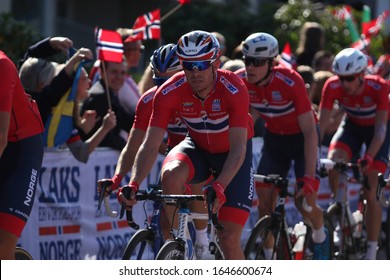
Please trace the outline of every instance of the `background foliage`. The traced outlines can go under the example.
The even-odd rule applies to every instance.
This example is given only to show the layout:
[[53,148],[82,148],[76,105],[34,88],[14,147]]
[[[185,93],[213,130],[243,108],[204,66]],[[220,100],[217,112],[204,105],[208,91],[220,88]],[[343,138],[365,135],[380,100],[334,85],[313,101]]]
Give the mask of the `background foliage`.
[[[258,6],[258,10],[249,10],[248,0],[226,0],[219,2],[209,2],[205,0],[193,0],[190,4],[184,5],[165,20],[161,21],[162,38],[161,42],[154,40],[145,41],[146,49],[149,53],[145,54],[145,60],[149,59],[152,51],[162,43],[177,42],[179,36],[192,30],[200,29],[210,31],[218,31],[226,37],[227,43],[227,55],[230,56],[234,48],[251,33],[258,32],[266,32],[274,35],[279,40],[280,52],[286,42],[290,43],[294,52],[297,47],[300,27],[307,21],[315,21],[320,23],[324,26],[326,33],[326,49],[335,53],[346,47],[350,46],[351,41],[347,27],[345,23],[336,19],[331,15],[336,6],[325,5],[323,2],[303,0],[289,0],[287,4],[279,1],[267,1]],[[10,14],[0,14],[0,49],[5,50],[12,60],[16,63],[29,46],[42,38],[40,34],[26,23],[14,20]],[[382,36],[377,36],[371,42],[371,53],[375,60],[382,51]],[[356,21],[356,25],[360,31],[361,10],[353,10],[353,15]],[[161,7],[162,16],[175,6]]]

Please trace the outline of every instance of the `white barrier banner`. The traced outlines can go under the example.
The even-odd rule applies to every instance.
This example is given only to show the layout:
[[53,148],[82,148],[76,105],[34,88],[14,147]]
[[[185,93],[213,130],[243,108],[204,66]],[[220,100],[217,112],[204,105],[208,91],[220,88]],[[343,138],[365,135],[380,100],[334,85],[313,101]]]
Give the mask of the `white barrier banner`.
[[[19,241],[20,245],[31,253],[34,259],[47,260],[61,260],[100,259],[105,260],[120,259],[127,243],[134,232],[128,225],[125,219],[113,218],[106,214],[102,204],[102,211],[97,211],[98,196],[96,188],[97,179],[111,178],[114,174],[119,152],[108,149],[98,149],[91,154],[87,164],[79,162],[67,151],[45,152],[43,166],[39,178],[33,211]],[[242,235],[243,246],[258,218],[257,211],[257,197],[255,197],[251,213]],[[152,203],[147,203],[147,217],[144,212],[144,206],[142,202],[135,205],[133,213],[135,222],[143,227],[145,219],[148,218],[151,212]],[[296,209],[291,198],[286,203],[287,221],[291,227],[302,219],[300,214]],[[150,183],[156,183],[163,158],[159,156],[147,179],[142,183],[141,188],[145,188]],[[326,209],[331,199],[326,177],[322,182],[319,197],[319,204]],[[253,143],[253,165],[256,171],[262,145],[262,138],[254,138]],[[119,212],[119,204],[114,193],[110,198],[111,208]],[[126,184],[130,179],[129,174],[123,179],[122,184]]]
[[[91,154],[87,164],[76,161],[72,155],[67,151],[46,152],[38,183],[34,206],[28,222],[18,243],[30,252],[34,259],[48,260],[107,259],[121,259],[123,251],[134,230],[129,227],[125,219],[114,218],[107,216],[102,204],[102,211],[97,211],[98,198],[96,183],[98,179],[113,177],[119,153],[116,151],[103,149],[99,149]],[[144,188],[149,183],[156,183],[163,158],[159,156],[153,169],[140,188]],[[134,219],[142,228],[145,218],[142,203],[138,203],[134,208]],[[111,209],[119,211],[120,206],[114,193],[110,198]],[[129,174],[121,183],[126,184],[129,179]]]

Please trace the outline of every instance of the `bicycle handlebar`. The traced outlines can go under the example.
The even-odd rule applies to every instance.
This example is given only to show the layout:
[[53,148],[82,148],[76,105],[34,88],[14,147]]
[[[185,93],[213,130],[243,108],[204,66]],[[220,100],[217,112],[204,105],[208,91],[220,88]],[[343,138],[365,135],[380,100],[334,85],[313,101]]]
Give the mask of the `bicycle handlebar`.
[[[277,174],[271,174],[266,176],[264,175],[254,174],[254,180],[258,182],[273,184],[282,189],[282,190],[286,190],[286,194],[291,197],[295,197],[294,196],[293,194],[288,192],[287,189],[288,186],[291,185],[290,181],[286,178],[284,178]],[[307,203],[306,197],[302,196],[298,199],[298,204],[302,206],[302,207],[306,212],[310,212],[312,211],[312,207]],[[296,184],[298,192],[303,186],[303,182],[299,182],[297,183]]]
[[[359,163],[351,163],[343,161],[336,162],[331,160],[332,159],[320,159],[320,177],[324,177],[328,176],[328,172],[333,169],[337,171],[342,174],[346,174],[347,169],[358,168],[362,168],[366,165],[366,161],[362,161]],[[362,185],[367,189],[371,189],[368,183],[368,177],[365,175],[363,175],[363,180],[361,179],[357,179],[356,181],[363,184]],[[348,181],[352,181],[351,178],[348,177]]]

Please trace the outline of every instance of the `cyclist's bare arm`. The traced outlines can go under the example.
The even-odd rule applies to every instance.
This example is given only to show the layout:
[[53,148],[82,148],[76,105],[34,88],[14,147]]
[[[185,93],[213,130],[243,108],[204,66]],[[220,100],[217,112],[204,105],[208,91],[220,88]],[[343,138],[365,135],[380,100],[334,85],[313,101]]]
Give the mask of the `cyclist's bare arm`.
[[122,150],[118,160],[118,163],[115,172],[115,174],[120,174],[123,176],[129,172],[133,165],[135,157],[138,151],[138,150],[142,143],[145,136],[145,131],[140,129],[134,128],[130,129],[130,134],[127,142],[125,146]]
[[386,135],[387,125],[387,120],[388,114],[387,110],[380,110],[376,112],[375,123],[375,128],[373,137],[370,146],[368,147],[366,152],[374,157],[377,153],[382,145]]
[[131,178],[131,181],[134,181],[140,184],[146,177],[150,171],[157,157],[161,143],[163,140],[166,130],[158,127],[149,127],[147,131],[145,140],[142,144],[136,156],[135,161],[133,166],[133,170]]
[[299,116],[298,117],[298,122],[304,136],[304,142],[305,164],[305,174],[313,177],[315,176],[316,162],[317,161],[318,139],[314,117],[312,112],[310,111]]
[[320,140],[322,141],[324,137],[326,129],[327,129],[331,116],[331,110],[323,108],[321,108],[321,109],[319,112],[319,124]]

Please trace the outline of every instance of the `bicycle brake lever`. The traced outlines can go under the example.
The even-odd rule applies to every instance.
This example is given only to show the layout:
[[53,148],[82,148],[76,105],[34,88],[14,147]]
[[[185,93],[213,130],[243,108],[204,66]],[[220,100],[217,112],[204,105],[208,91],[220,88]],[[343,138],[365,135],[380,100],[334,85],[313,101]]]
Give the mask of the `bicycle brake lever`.
[[131,209],[127,210],[126,211],[126,217],[128,225],[135,230],[137,230],[141,227],[136,223],[134,221],[132,215],[132,206]]
[[206,197],[207,203],[208,213],[209,217],[209,221],[211,221],[217,230],[223,230],[223,225],[222,225],[219,223],[217,213],[213,213],[212,211],[213,205],[214,199],[215,201],[216,195],[215,190],[210,186],[207,192],[207,199]]
[[109,179],[104,179],[100,181],[101,188],[98,201],[98,210],[102,209],[101,208],[101,205],[103,201],[105,192],[106,192],[107,187],[111,185],[112,183],[113,182]]
[[[126,219],[129,226],[134,229],[137,230],[140,228],[138,224],[134,222],[132,214],[132,205],[131,207],[127,207],[125,203],[123,201],[121,205],[120,216],[120,220],[124,215],[125,209],[126,211]],[[130,199],[131,191],[133,190],[129,187],[131,186],[125,186],[122,188],[122,192],[124,196],[126,199]]]
[[[122,193],[126,199],[130,199],[131,189],[130,187],[126,185],[122,189]],[[120,215],[120,217],[118,218],[122,219],[124,215],[124,213],[126,209],[126,205],[123,201],[121,204]]]

